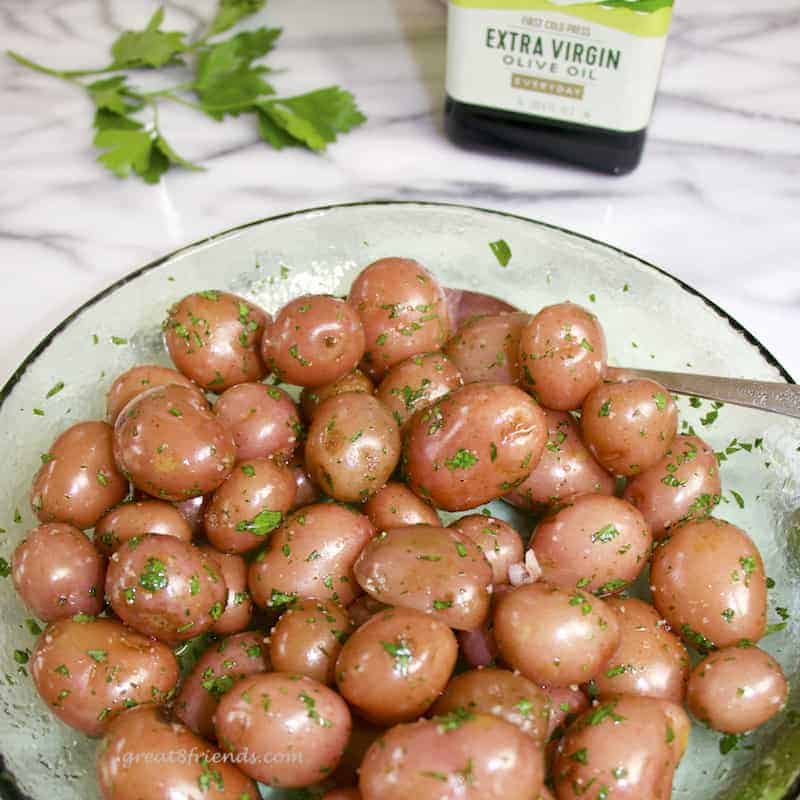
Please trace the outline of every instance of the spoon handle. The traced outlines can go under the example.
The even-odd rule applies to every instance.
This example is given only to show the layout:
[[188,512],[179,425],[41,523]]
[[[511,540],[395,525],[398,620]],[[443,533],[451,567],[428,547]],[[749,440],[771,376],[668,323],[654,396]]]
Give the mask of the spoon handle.
[[613,380],[625,380],[633,378],[645,378],[655,380],[671,391],[687,395],[693,395],[709,399],[800,418],[800,386],[794,384],[712,376],[707,375],[627,368],[617,368],[609,367],[607,376]]

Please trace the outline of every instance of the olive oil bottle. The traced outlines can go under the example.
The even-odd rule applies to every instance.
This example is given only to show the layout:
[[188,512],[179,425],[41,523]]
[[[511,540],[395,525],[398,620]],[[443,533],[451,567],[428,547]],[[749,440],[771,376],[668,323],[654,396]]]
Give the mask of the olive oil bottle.
[[448,135],[459,144],[495,146],[545,155],[613,174],[629,173],[640,161],[657,89],[674,0],[453,0],[449,0],[445,122]]

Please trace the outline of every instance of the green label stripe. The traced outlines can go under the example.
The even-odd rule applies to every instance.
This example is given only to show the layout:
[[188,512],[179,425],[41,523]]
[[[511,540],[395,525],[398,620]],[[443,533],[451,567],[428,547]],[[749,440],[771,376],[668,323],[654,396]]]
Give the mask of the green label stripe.
[[674,0],[598,0],[594,2],[581,2],[569,5],[559,5],[549,0],[449,0],[452,5],[463,8],[527,11],[541,11],[554,12],[606,26],[623,32],[642,37],[658,37],[667,35],[671,19]]

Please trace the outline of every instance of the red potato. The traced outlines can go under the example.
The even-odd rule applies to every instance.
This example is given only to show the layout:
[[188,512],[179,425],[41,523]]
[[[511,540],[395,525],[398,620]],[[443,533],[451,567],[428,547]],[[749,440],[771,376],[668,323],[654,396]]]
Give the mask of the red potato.
[[248,568],[244,558],[238,555],[223,553],[210,546],[201,546],[200,550],[212,559],[217,566],[227,589],[227,595],[224,610],[219,618],[215,621],[210,630],[214,633],[221,635],[228,635],[238,633],[249,627],[254,607],[247,588],[247,580]]
[[189,674],[184,678],[174,703],[174,715],[196,734],[210,740],[215,738],[213,718],[221,697],[231,689],[237,682],[250,675],[269,671],[271,667],[263,634],[255,631],[249,631],[229,636],[221,641],[212,643],[201,655]]
[[130,401],[118,418],[114,430],[114,457],[120,468],[140,490],[162,499],[180,501],[214,491],[232,471],[236,450],[233,437],[212,414],[207,405],[199,400],[195,392],[180,386],[171,385],[148,390]]
[[441,522],[435,510],[428,504],[400,482],[389,482],[365,503],[364,510],[375,528],[379,531],[419,524],[424,524],[439,527]]
[[297,456],[288,465],[291,470],[295,480],[296,492],[294,501],[291,510],[295,510],[302,507],[315,503],[321,499],[322,493],[318,486],[314,483],[305,466],[304,460],[301,456]]
[[492,571],[483,554],[471,539],[451,530],[423,525],[416,525],[381,533],[365,546],[354,566],[355,576],[360,586],[374,598],[391,605],[413,608],[434,616],[452,628],[464,630],[473,630],[483,623],[489,612]]
[[353,282],[347,301],[358,313],[363,323],[366,339],[366,350],[361,368],[374,379],[380,379],[394,365],[417,354],[438,350],[447,339],[450,329],[447,304],[443,290],[433,276],[419,263],[408,258],[382,258],[364,268]]
[[357,369],[332,382],[312,388],[304,388],[301,393],[300,402],[304,418],[308,421],[312,419],[317,408],[326,400],[331,397],[350,392],[361,392],[372,395],[375,391],[375,387],[371,379]]
[[615,487],[614,478],[598,463],[580,439],[580,429],[572,415],[566,412],[544,409],[547,427],[547,440],[539,463],[531,474],[515,489],[502,498],[516,507],[537,511],[542,511],[573,495],[593,492],[602,495],[613,495]]
[[573,685],[566,687],[554,687],[544,686],[540,687],[547,697],[548,701],[549,714],[547,734],[547,741],[552,743],[558,740],[574,719],[591,705],[589,698],[579,687]]
[[480,627],[469,631],[457,631],[457,636],[463,657],[472,668],[494,666],[499,662],[499,653],[493,631],[493,612],[501,596],[513,588],[508,584],[495,584],[492,589],[490,614]]
[[359,771],[365,755],[370,746],[384,733],[384,729],[371,725],[356,715],[352,719],[353,725],[350,736],[336,771],[332,774],[331,779],[338,785],[350,786],[357,783]]
[[173,503],[189,525],[193,536],[203,532],[203,520],[205,509],[210,498],[210,495],[201,495]]
[[262,353],[265,362],[276,375],[290,384],[309,387],[321,386],[336,381],[354,370],[363,357],[365,349],[365,334],[361,320],[353,307],[341,299],[327,295],[303,295],[292,300],[279,311],[273,322],[267,324],[263,338]]
[[623,498],[639,508],[656,538],[661,538],[671,526],[683,520],[701,518],[708,515],[719,502],[722,490],[719,470],[714,450],[701,439],[695,436],[677,435],[662,459],[629,482],[623,494]]
[[190,731],[187,727],[172,720],[164,709],[149,707],[129,709],[111,724],[98,750],[96,764],[97,779],[103,800],[175,800],[180,797],[189,800],[258,800],[260,795],[255,784],[230,762],[229,757]]
[[766,634],[766,577],[760,553],[748,535],[740,529],[722,520],[710,518],[706,520],[688,522],[676,527],[669,538],[654,552],[650,577],[654,605],[675,631],[689,644],[700,651],[734,645],[745,639],[754,643]]
[[473,317],[460,326],[455,335],[444,345],[444,352],[460,373],[465,384],[481,381],[504,384],[517,384],[520,379],[519,344],[521,331],[531,321],[531,315],[521,312]]
[[439,507],[451,511],[467,510],[501,496],[523,481],[537,465],[544,448],[546,430],[544,412],[529,396],[514,386],[480,383],[467,385],[454,391],[429,408],[417,413],[409,424],[405,444],[405,467],[410,488]]
[[302,428],[297,407],[289,395],[281,389],[260,383],[241,383],[226,390],[214,404],[214,414],[224,427],[232,433],[236,448],[238,461],[271,457],[283,460],[290,458],[302,439]]
[[652,536],[641,513],[629,503],[614,497],[592,494],[574,496],[554,513],[544,518],[536,528],[531,545],[545,581],[568,590],[577,587],[601,596],[620,592],[636,579],[647,564],[652,543]]
[[218,739],[229,752],[270,754],[272,759],[244,760],[241,766],[246,774],[264,784],[286,788],[307,786],[336,768],[350,735],[351,721],[349,710],[340,696],[322,684],[308,677],[287,673],[264,673],[245,678],[222,697],[215,716],[215,725]]
[[227,596],[227,586],[215,562],[197,547],[170,536],[148,534],[139,538],[129,540],[110,557],[106,579],[106,596],[115,613],[127,624],[142,633],[172,644],[192,638],[211,628],[224,612]]
[[765,723],[783,709],[788,695],[788,683],[781,667],[769,654],[756,647],[728,647],[708,655],[694,667],[688,682],[687,705],[692,714],[703,723],[716,730],[731,734],[740,734],[756,728]]
[[359,790],[355,787],[351,787],[349,788],[340,788],[334,789],[328,792],[323,796],[322,800],[362,800]]
[[677,431],[677,409],[669,391],[654,381],[644,379],[618,383],[602,383],[589,393],[582,406],[581,429],[584,441],[598,462],[611,473],[630,477],[646,471],[662,459],[670,447]]
[[523,560],[524,548],[520,534],[507,523],[502,520],[480,514],[472,514],[460,518],[452,522],[448,527],[471,539],[483,553],[492,569],[492,580],[495,585],[509,583],[509,566]]
[[504,594],[500,599],[494,612],[494,634],[502,659],[533,681],[554,686],[567,686],[586,682],[594,677],[607,662],[619,644],[620,634],[616,617],[602,600],[576,590],[569,592],[541,582],[524,585]]
[[458,647],[452,631],[442,622],[414,609],[397,607],[385,610],[374,616],[357,629],[344,645],[336,663],[335,676],[339,692],[358,714],[373,724],[387,726],[417,719],[431,706],[447,685],[456,663]]
[[377,397],[391,413],[397,423],[401,428],[405,427],[415,412],[428,407],[445,395],[463,385],[462,377],[455,365],[441,352],[433,352],[414,356],[393,366],[383,379],[377,389]]
[[380,612],[392,607],[377,600],[366,594],[362,594],[347,606],[347,612],[353,624],[354,628],[358,628],[371,618]]
[[12,575],[14,587],[25,604],[35,616],[46,622],[69,618],[76,614],[97,615],[102,609],[105,578],[105,561],[82,531],[72,526],[61,523],[50,523],[33,528],[16,548],[12,560]]
[[202,391],[195,383],[174,369],[158,365],[146,364],[148,365],[138,365],[119,375],[112,384],[107,395],[107,421],[113,426],[119,414],[129,401],[143,392],[155,387],[173,384],[179,385],[196,392],[199,399],[206,401]]
[[278,608],[298,598],[308,598],[324,601],[333,600],[346,607],[361,592],[353,570],[357,557],[376,532],[366,516],[343,505],[326,503],[308,506],[292,513],[272,536],[267,546],[250,565],[248,583],[254,603],[263,608]]
[[586,397],[604,378],[607,366],[607,352],[604,332],[596,316],[584,308],[569,302],[543,307],[519,333],[519,357],[522,376],[521,385],[533,394],[547,408],[566,411],[580,408]]
[[73,425],[58,436],[47,453],[42,455],[42,464],[35,476],[30,491],[30,504],[35,515],[42,523],[61,522],[83,529],[91,528],[107,510],[119,503],[128,493],[128,483],[115,462],[112,444],[112,428],[103,421],[90,421]]
[[535,741],[516,726],[493,715],[469,713],[461,710],[442,717],[395,726],[368,749],[361,769],[359,787],[364,800],[438,800],[456,798],[467,800],[531,800],[542,787],[544,776],[543,756]]
[[83,616],[58,621],[48,626],[38,639],[29,662],[30,671],[36,689],[54,715],[66,724],[90,736],[98,736],[106,729],[114,716],[126,708],[142,704],[165,703],[171,698],[179,678],[179,670],[176,658],[167,646],[135,632],[116,621]]
[[149,533],[172,536],[187,542],[192,540],[192,528],[180,510],[168,502],[150,499],[136,502],[124,503],[111,510],[98,521],[93,532],[94,546],[105,555],[109,555],[123,543],[135,537]]
[[188,295],[169,309],[167,318],[163,324],[165,341],[171,358],[180,372],[205,389],[220,392],[237,384],[261,380],[267,372],[261,357],[261,341],[265,325],[270,321],[270,316],[252,303],[236,295],[214,289]]
[[214,493],[205,512],[204,523],[209,541],[220,551],[230,553],[243,553],[264,543],[266,537],[277,527],[293,505],[296,493],[295,477],[289,468],[271,459],[252,459],[237,464],[230,476]]
[[363,502],[385,485],[400,460],[401,442],[398,426],[387,409],[374,397],[365,393],[345,393],[328,399],[318,409],[310,426],[305,446],[305,463],[313,480],[330,496],[343,502]]
[[484,293],[445,287],[444,290],[447,301],[452,330],[456,330],[471,318],[476,316],[491,315],[519,311],[516,307],[503,300]]
[[609,598],[605,601],[617,618],[620,630],[620,641],[618,647],[605,666],[593,680],[594,687],[601,698],[619,694],[647,696],[671,701],[680,704],[684,701],[691,662],[685,647],[652,606],[636,598]]

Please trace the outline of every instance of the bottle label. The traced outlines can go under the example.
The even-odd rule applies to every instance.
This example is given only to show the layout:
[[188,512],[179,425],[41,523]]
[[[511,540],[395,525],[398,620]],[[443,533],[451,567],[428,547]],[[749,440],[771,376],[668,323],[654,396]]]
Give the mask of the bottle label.
[[446,89],[456,101],[623,132],[639,131],[648,125],[659,77],[674,0],[463,0],[449,0]]

